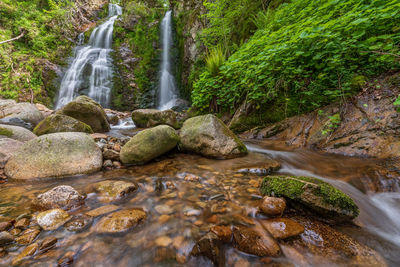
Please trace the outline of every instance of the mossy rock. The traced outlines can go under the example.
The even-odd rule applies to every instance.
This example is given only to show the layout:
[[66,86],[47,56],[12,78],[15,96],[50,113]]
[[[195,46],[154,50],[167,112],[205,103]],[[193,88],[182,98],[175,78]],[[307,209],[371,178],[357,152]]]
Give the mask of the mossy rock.
[[281,197],[285,197],[287,200],[299,203],[316,212],[324,218],[331,221],[338,222],[347,221],[356,218],[359,214],[359,209],[351,198],[341,191],[329,184],[316,178],[304,177],[280,176],[267,176],[264,180],[261,186],[261,191],[263,195]]
[[128,142],[122,147],[120,155],[121,161],[126,164],[143,164],[152,160],[175,148],[179,141],[179,137],[176,132],[172,127],[165,125],[161,125],[156,127],[149,129],[144,130],[137,134]]
[[0,138],[9,138],[23,142],[25,142],[33,139],[37,137],[35,134],[25,128],[17,126],[2,124],[0,124]]
[[156,126],[161,125],[168,125],[176,129],[180,128],[181,125],[179,123],[175,112],[171,110],[164,110],[164,111],[153,109],[139,109],[132,112],[132,119],[136,126],[142,128],[147,128]]
[[222,121],[212,114],[194,117],[185,121],[182,127],[180,134],[181,141],[178,148],[185,152],[190,152],[202,155],[206,157],[221,159],[225,159],[239,157],[247,154],[247,148],[242,142]]
[[107,132],[110,130],[110,126],[108,122],[106,114],[102,106],[90,98],[86,96],[79,96],[65,106],[59,111],[56,113],[59,114],[66,115],[76,119],[90,126],[94,132]]
[[61,132],[82,132],[91,134],[93,132],[92,128],[88,125],[71,117],[64,115],[59,114],[55,114],[47,117],[35,127],[34,132],[38,136],[46,134]]

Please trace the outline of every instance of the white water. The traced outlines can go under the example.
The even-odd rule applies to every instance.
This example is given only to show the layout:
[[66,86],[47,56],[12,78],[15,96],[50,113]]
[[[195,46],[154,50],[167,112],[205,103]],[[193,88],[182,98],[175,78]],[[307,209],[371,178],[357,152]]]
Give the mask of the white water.
[[56,104],[56,108],[60,108],[70,102],[77,96],[83,94],[87,95],[105,107],[109,106],[113,75],[112,62],[110,55],[112,49],[112,38],[114,23],[118,16],[122,14],[122,8],[115,4],[109,4],[109,9],[108,20],[94,29],[90,37],[88,45],[82,47],[84,35],[82,33],[78,39],[78,46],[76,49],[76,55],[64,76],[61,83],[58,99]]
[[[269,149],[265,149],[254,145],[247,145],[248,151],[265,154],[281,162],[282,166],[279,173],[297,176],[305,176],[314,177],[325,181],[333,185],[347,194],[353,199],[360,209],[360,213],[358,220],[368,231],[379,236],[400,248],[400,192],[376,193],[369,195],[363,193],[348,183],[328,177],[323,177],[314,173],[310,162],[315,159],[308,157],[307,153],[287,151],[278,151]],[[307,167],[302,169],[301,165]],[[314,165],[318,165],[317,161]]]
[[159,96],[159,109],[164,110],[169,109],[173,107],[177,98],[176,90],[175,79],[171,71],[171,59],[170,52],[172,44],[172,12],[168,11],[162,21],[161,28],[162,50],[161,74],[159,89],[160,87]]

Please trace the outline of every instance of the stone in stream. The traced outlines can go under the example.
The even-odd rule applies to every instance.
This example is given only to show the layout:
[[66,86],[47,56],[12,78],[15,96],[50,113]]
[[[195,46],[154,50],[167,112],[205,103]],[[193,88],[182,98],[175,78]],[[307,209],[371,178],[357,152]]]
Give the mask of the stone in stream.
[[121,161],[125,164],[143,164],[148,162],[166,153],[175,148],[179,141],[179,137],[176,132],[172,127],[165,125],[161,125],[150,129],[143,130],[133,137],[122,147],[120,154]]
[[181,129],[180,134],[180,139],[179,147],[181,151],[195,153],[207,157],[219,159],[225,159],[243,156],[247,154],[247,148],[235,134],[229,130],[227,126],[219,119],[215,115],[207,114],[209,115],[199,116],[186,120]]
[[266,234],[261,234],[257,231],[253,229],[244,227],[233,227],[233,233],[235,244],[238,250],[247,253],[263,257],[266,256],[278,256],[280,253],[280,248],[278,243],[274,239],[270,237]]
[[47,251],[55,246],[58,240],[54,237],[53,236],[49,236],[47,237],[41,241],[39,249],[40,252],[43,253]]
[[22,218],[17,221],[16,222],[14,225],[15,228],[24,229],[28,227],[30,223],[30,220],[27,218]]
[[107,202],[115,201],[137,190],[137,185],[133,183],[129,182],[114,180],[105,180],[91,185],[95,192],[97,192],[99,195],[100,200]]
[[155,109],[139,109],[132,112],[132,119],[136,126],[140,128],[148,128],[160,125],[168,125],[176,129],[180,128],[180,126],[175,112],[171,110],[163,110],[163,111]]
[[2,119],[4,118],[9,119],[16,118],[21,120],[27,123],[29,123],[35,126],[44,118],[42,114],[34,104],[24,102],[22,103],[17,103],[13,100],[6,100],[0,99],[0,118]]
[[65,223],[71,218],[69,214],[65,211],[61,209],[52,209],[40,213],[36,216],[36,220],[39,225],[39,226],[45,230],[55,230],[61,226]]
[[259,208],[261,212],[267,215],[274,216],[278,216],[282,215],[286,207],[286,202],[284,198],[270,197],[267,196],[263,198]]
[[79,194],[73,187],[66,185],[61,185],[54,188],[44,193],[38,195],[33,201],[33,206],[37,208],[45,210],[50,209],[58,208],[66,210],[72,209],[81,206],[84,202],[85,197]]
[[105,111],[101,106],[101,105],[96,102],[92,99],[86,96],[79,96],[76,98],[61,109],[57,113],[69,116],[74,118],[90,126],[94,132],[100,132],[98,133],[107,132],[111,129],[110,128]]
[[232,239],[232,232],[233,234],[231,227],[227,226],[214,226],[212,227],[211,227],[210,231],[217,235],[220,239],[222,241],[226,243],[230,242]]
[[33,255],[37,250],[39,246],[37,243],[33,243],[25,248],[12,262],[12,264],[13,266],[18,265],[26,258],[27,258]]
[[10,158],[6,164],[5,169],[5,174],[9,177],[15,179],[25,179],[51,177],[59,177],[78,174],[82,174],[94,172],[100,170],[102,166],[102,153],[94,141],[89,135],[82,133],[55,133],[38,137],[23,144]]
[[102,215],[115,211],[119,209],[119,207],[115,205],[105,205],[85,213],[87,215],[92,217],[96,217]]
[[5,231],[1,231],[3,232],[0,232],[0,246],[3,246],[13,242],[14,240],[14,236],[13,236],[9,233]]
[[34,129],[34,133],[39,136],[46,134],[62,132],[82,132],[92,134],[93,132],[92,128],[89,125],[69,116],[58,114],[54,114],[49,116],[39,123]]
[[240,173],[249,174],[254,174],[262,176],[268,175],[272,173],[274,171],[276,171],[280,169],[281,165],[279,162],[271,159],[272,160],[265,160],[261,166],[253,166],[242,168],[237,169],[236,172]]
[[64,226],[68,231],[75,232],[79,232],[87,228],[92,222],[92,217],[85,215],[79,215],[75,217],[67,222]]
[[93,227],[93,231],[100,233],[119,233],[124,232],[131,228],[135,227],[142,221],[146,218],[146,212],[140,209],[126,209],[124,210],[116,211],[100,219]]
[[275,219],[262,220],[261,222],[262,224],[274,238],[279,239],[285,239],[287,238],[296,236],[304,232],[304,226],[303,226],[295,221],[292,220],[287,218],[273,218]]
[[25,142],[33,139],[37,137],[35,134],[25,128],[17,126],[8,125],[2,124],[0,124],[0,138],[10,138],[18,141]]
[[225,254],[222,247],[222,243],[220,239],[216,234],[212,232],[208,232],[208,233],[199,239],[194,246],[191,252],[191,255],[196,256],[204,256],[208,258],[217,266],[225,266]]
[[13,139],[7,138],[0,138],[0,168],[3,168],[6,163],[11,156],[23,145],[23,142],[18,141]]
[[299,203],[321,215],[323,218],[332,222],[341,222],[351,220],[357,217],[359,213],[359,209],[351,198],[331,185],[316,178],[304,177],[280,176],[266,176],[261,187],[261,192],[265,195],[269,196],[284,197],[288,200],[294,203]]
[[40,232],[41,231],[37,229],[33,229],[29,228],[30,229],[25,230],[20,236],[16,238],[16,242],[19,244],[24,245],[31,244],[39,234]]
[[6,221],[4,222],[0,222],[0,232],[9,230],[13,225],[13,222],[11,221]]

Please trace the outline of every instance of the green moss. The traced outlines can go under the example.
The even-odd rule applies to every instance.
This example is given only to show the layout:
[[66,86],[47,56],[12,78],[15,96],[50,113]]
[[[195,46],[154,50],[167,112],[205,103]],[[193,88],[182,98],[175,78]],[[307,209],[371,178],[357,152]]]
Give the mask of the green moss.
[[13,134],[14,133],[10,130],[5,128],[1,128],[0,126],[0,135],[7,136],[7,137],[11,137]]

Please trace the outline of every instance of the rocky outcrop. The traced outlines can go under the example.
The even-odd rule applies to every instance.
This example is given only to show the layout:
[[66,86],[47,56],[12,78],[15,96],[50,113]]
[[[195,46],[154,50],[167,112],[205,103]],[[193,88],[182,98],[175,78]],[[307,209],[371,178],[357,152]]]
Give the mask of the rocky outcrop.
[[8,161],[5,167],[5,172],[8,177],[15,179],[25,179],[49,177],[59,177],[78,174],[88,173],[100,170],[102,166],[102,155],[101,151],[97,146],[93,139],[88,135],[83,133],[55,133],[41,136],[25,143],[20,148]]
[[247,154],[247,148],[228,128],[223,122],[214,115],[209,114],[207,115],[194,117],[185,121],[180,132],[180,142],[179,147],[181,151],[195,153],[207,157],[221,159],[225,159],[239,157]]
[[38,124],[44,118],[41,112],[37,108],[34,104],[28,103],[17,103],[13,100],[6,100],[0,99],[0,118],[17,118],[23,120],[24,122],[32,124],[34,126]]
[[335,222],[341,222],[354,219],[359,215],[359,209],[351,198],[331,185],[316,178],[304,177],[278,176],[267,176],[264,180],[261,186],[261,191],[264,195],[280,197],[284,197],[289,201],[301,204],[321,215],[325,219]]
[[59,111],[57,113],[69,116],[86,124],[90,126],[94,132],[106,132],[110,130],[110,128],[105,111],[101,106],[101,105],[96,102],[90,98],[86,96],[79,96],[65,106]]
[[122,147],[120,155],[121,161],[125,164],[143,164],[152,160],[160,156],[173,149],[178,144],[179,138],[176,132],[172,127],[165,125],[162,125],[149,129],[144,130],[139,133],[133,137]]
[[8,125],[0,124],[0,138],[4,138],[4,137],[13,139],[19,141],[23,142],[31,140],[37,137],[35,134],[25,128],[17,126]]
[[139,109],[132,112],[132,119],[136,126],[140,128],[147,128],[156,126],[161,125],[168,125],[176,129],[180,128],[177,119],[177,117],[175,112],[171,110],[164,110],[164,111],[153,109]]
[[86,124],[71,117],[59,114],[55,114],[47,117],[37,125],[34,129],[34,133],[39,136],[46,134],[62,132],[82,132],[91,134],[93,132],[90,126]]

